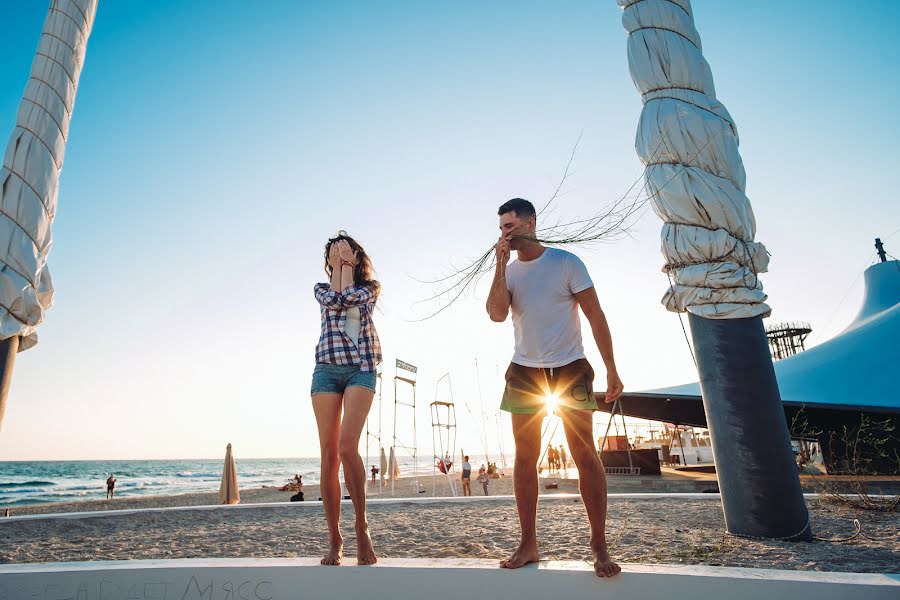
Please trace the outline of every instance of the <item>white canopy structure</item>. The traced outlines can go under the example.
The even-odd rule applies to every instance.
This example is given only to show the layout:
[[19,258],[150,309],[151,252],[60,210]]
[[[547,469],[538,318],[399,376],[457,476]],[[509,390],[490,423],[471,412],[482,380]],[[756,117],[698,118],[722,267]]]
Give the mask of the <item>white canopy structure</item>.
[[97,0],[52,0],[16,120],[0,170],[0,340],[20,336],[19,351],[27,349],[37,344],[36,330],[52,303],[53,289],[47,263],[52,240],[51,227],[56,211],[59,175],[61,171],[71,115],[89,36],[97,8]]
[[616,0],[623,9],[623,25],[629,34],[627,51],[631,75],[644,103],[636,138],[636,150],[647,169],[645,179],[652,206],[664,223],[662,230],[662,250],[666,260],[663,270],[675,280],[662,300],[668,310],[691,313],[705,318],[724,319],[765,316],[771,313],[757,275],[767,270],[768,254],[764,246],[755,241],[755,218],[745,191],[745,174],[738,148],[737,127],[726,109],[716,98],[711,70],[703,55],[699,34],[694,25],[689,0]]
[[[900,362],[900,261],[879,262],[865,270],[865,291],[862,305],[856,316],[841,333],[815,347],[774,363],[785,411],[801,407],[839,411],[857,411],[899,415],[900,411],[900,395],[896,366]],[[622,405],[626,415],[703,426],[704,422],[700,384],[695,382],[671,387],[626,393]]]

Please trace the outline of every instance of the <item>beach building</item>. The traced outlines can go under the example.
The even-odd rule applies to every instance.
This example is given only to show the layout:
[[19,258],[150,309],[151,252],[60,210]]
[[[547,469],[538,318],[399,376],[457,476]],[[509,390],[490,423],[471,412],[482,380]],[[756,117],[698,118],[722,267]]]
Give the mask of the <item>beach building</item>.
[[[900,440],[896,427],[900,418],[900,394],[897,383],[896,366],[900,358],[900,261],[889,260],[878,242],[881,261],[864,270],[865,290],[862,305],[854,318],[842,332],[820,345],[776,361],[774,365],[786,418],[793,438],[814,439],[822,449],[823,461],[829,472],[855,472],[859,474],[896,474],[900,468]],[[676,386],[622,394],[621,409],[626,416],[696,427],[706,427],[706,420],[699,381]],[[872,441],[865,450],[848,451],[848,436],[858,434]],[[600,402],[601,410],[611,411],[610,406]]]

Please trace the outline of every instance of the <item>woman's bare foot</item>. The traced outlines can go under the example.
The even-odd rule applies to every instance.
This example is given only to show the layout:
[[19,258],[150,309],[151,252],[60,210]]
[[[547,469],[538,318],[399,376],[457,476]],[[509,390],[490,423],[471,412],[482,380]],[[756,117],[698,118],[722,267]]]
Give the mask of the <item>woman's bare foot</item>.
[[509,558],[501,561],[500,566],[507,569],[516,569],[528,564],[540,561],[540,557],[535,540],[528,543],[522,542]]
[[322,565],[340,565],[343,557],[343,539],[339,538],[331,543],[329,551],[324,558],[320,561]]
[[598,577],[611,577],[621,572],[621,567],[613,561],[607,552],[593,552],[593,556],[594,560],[593,565],[595,572]]
[[371,565],[377,563],[377,557],[375,553],[372,541],[367,526],[357,530],[357,559],[358,565]]

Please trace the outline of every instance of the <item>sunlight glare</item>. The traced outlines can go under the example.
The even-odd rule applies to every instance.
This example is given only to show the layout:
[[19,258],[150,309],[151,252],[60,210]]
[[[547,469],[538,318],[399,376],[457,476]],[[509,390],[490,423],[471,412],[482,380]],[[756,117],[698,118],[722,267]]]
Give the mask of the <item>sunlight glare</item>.
[[545,401],[547,408],[548,414],[554,414],[558,405],[559,399],[557,395],[553,394],[547,394],[545,397]]

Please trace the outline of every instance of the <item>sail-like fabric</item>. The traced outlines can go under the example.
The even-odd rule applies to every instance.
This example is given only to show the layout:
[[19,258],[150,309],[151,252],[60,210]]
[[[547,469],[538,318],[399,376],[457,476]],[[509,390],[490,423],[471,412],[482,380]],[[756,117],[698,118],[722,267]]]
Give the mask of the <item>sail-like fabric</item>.
[[644,104],[636,137],[636,150],[646,168],[645,181],[654,210],[664,222],[661,237],[665,263],[663,270],[669,274],[673,283],[662,299],[667,309],[715,319],[766,316],[771,312],[757,274],[767,270],[769,256],[764,246],[755,241],[755,218],[745,191],[745,172],[738,149],[738,131],[727,109],[717,100],[710,67],[704,59],[689,0],[616,0],[623,11],[623,24],[628,33],[628,57],[631,76]]
[[53,288],[46,262],[52,244],[51,227],[56,211],[59,176],[62,168],[66,139],[87,44],[97,7],[97,0],[52,0],[16,119],[16,125],[10,137],[0,170],[0,340],[20,335],[19,351],[27,349],[37,344],[36,329],[52,304]]

